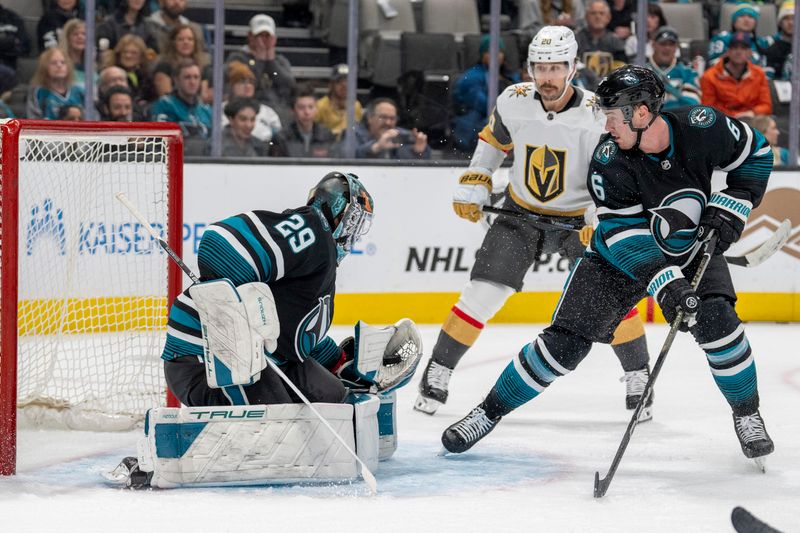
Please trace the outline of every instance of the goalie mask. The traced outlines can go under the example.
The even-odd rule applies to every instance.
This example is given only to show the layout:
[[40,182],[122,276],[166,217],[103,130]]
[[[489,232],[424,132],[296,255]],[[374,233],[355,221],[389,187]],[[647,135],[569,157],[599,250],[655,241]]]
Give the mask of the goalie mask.
[[324,176],[320,182],[310,191],[307,204],[319,209],[330,228],[337,247],[337,263],[341,263],[342,259],[350,253],[354,244],[370,230],[373,216],[373,203],[372,198],[356,175],[349,173],[331,172]]

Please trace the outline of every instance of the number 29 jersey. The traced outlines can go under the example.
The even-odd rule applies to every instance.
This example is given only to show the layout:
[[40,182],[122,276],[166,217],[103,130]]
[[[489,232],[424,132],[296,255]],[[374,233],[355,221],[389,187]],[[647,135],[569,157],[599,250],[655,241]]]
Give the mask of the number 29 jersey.
[[[227,278],[236,286],[251,282],[263,282],[269,285],[274,297],[280,323],[280,334],[275,355],[280,359],[301,361],[310,356],[325,337],[332,319],[337,263],[336,247],[327,223],[316,208],[307,206],[278,213],[263,211],[252,211],[236,215],[210,225],[205,231],[198,247],[198,264],[202,281]],[[203,357],[203,345],[199,317],[187,289],[176,299],[170,311],[167,340],[162,359],[169,360],[185,356]]]

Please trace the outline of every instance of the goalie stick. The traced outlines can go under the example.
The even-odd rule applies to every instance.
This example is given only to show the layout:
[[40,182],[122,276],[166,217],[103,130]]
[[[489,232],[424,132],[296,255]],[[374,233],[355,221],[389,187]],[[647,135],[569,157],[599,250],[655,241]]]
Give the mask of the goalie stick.
[[[679,309],[671,326],[652,371],[639,400],[609,469],[605,477],[601,479],[598,471],[595,473],[594,490],[594,498],[602,498],[607,491],[629,442],[638,423],[640,414],[644,407],[646,402],[650,395],[654,384],[684,318],[684,311]],[[702,259],[694,276],[691,283],[692,289],[696,289],[702,278],[710,261],[716,246],[717,238],[716,232],[712,231],[709,239],[705,242]]]
[[[736,266],[747,267],[755,267],[764,262],[786,244],[791,232],[791,223],[790,219],[784,219],[772,235],[756,249],[741,256],[724,256],[728,263]],[[537,227],[549,230],[557,229],[569,231],[578,231],[584,226],[559,221],[543,216],[532,213],[525,213],[492,206],[483,206],[482,210],[486,213],[515,217],[527,220]]]
[[[265,357],[270,368],[289,386],[339,442],[343,447],[356,461],[359,466],[361,476],[373,494],[377,494],[377,482],[373,474],[366,465],[322,415],[316,410],[307,398],[275,363],[271,358]],[[116,193],[116,198],[122,203],[160,245],[169,256],[188,276],[195,283],[199,283],[199,279],[193,272],[159,235],[142,214],[128,199],[124,192]]]

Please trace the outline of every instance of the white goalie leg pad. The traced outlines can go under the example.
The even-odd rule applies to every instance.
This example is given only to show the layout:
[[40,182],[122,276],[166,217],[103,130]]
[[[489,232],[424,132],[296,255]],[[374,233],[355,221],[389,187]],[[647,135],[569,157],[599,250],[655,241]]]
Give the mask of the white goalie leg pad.
[[219,388],[234,385],[249,385],[258,380],[261,372],[267,365],[264,353],[265,348],[271,352],[275,351],[280,330],[277,312],[270,288],[265,283],[248,283],[237,288],[227,278],[193,285],[189,290],[199,314],[204,344],[204,354],[207,381],[210,387]]
[[371,326],[362,321],[357,322],[355,329],[355,346],[354,359],[355,371],[363,378],[375,384],[379,392],[393,390],[407,383],[413,375],[422,356],[422,343],[421,336],[414,322],[405,317],[392,326],[381,328]]
[[379,394],[380,406],[377,416],[379,441],[379,460],[383,461],[388,459],[393,455],[397,448],[398,442],[397,436],[396,395],[396,390]]
[[[146,436],[140,440],[138,455],[140,470],[153,473],[151,487],[170,488],[197,486],[234,486],[278,484],[317,481],[339,481],[359,478],[357,462],[305,404],[279,404],[229,407],[161,408],[150,410],[145,425]],[[352,405],[315,403],[314,406],[373,472],[378,462],[378,432],[377,413],[381,402],[373,395],[364,395]]]

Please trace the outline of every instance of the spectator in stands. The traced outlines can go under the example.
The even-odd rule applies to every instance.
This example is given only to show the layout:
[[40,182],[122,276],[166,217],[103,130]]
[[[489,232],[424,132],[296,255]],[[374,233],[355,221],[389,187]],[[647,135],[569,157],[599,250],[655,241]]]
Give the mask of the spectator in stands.
[[701,99],[697,72],[690,66],[675,56],[679,45],[679,37],[677,32],[673,27],[665,26],[657,31],[654,39],[652,55],[648,57],[646,66],[660,76],[666,90],[663,109],[671,109],[676,107],[698,105]]
[[[581,29],[585,23],[585,13],[584,0],[516,0],[517,4],[518,27],[524,37],[523,41],[528,42],[544,25],[565,25],[574,30]],[[454,12],[453,16],[458,16]]]
[[623,41],[607,28],[611,20],[611,10],[606,0],[590,0],[586,6],[586,27],[575,33],[578,46],[578,53],[584,65],[595,72],[600,77],[604,76],[623,65],[627,58],[625,54],[625,45]]
[[269,16],[265,14],[258,14],[251,18],[249,23],[248,44],[241,51],[232,53],[228,61],[239,61],[248,65],[255,75],[257,80],[256,91],[256,98],[276,111],[281,118],[282,122],[287,122],[290,116],[289,109],[289,103],[296,85],[295,79],[291,71],[291,64],[285,56],[276,53],[276,45],[277,41],[275,21]]
[[[251,98],[234,98],[225,106],[224,111],[229,120],[229,124],[222,130],[222,143],[221,156],[226,157],[256,157],[266,155],[265,145],[252,135],[259,106],[259,102]],[[210,154],[210,144],[207,149],[207,154]]]
[[0,63],[0,119],[15,118],[15,114],[5,102],[10,96],[12,91],[16,86],[18,81],[15,71],[10,67]]
[[15,70],[17,65],[17,58],[27,56],[31,50],[31,45],[30,38],[25,28],[23,19],[15,12],[0,5],[0,65],[5,65]]
[[137,106],[145,106],[156,98],[152,80],[150,75],[149,58],[146,46],[142,38],[132,34],[127,34],[120,38],[115,48],[106,55],[103,63],[106,68],[110,66],[117,66],[126,71],[129,87],[133,94]]
[[756,114],[772,114],[772,104],[768,81],[762,68],[750,62],[752,47],[752,35],[748,32],[739,31],[730,36],[726,53],[722,59],[705,71],[701,79],[702,103],[716,108],[723,112],[736,118],[752,117]]
[[78,0],[54,0],[39,21],[37,25],[37,30],[38,42],[40,53],[47,48],[54,47],[58,45],[61,30],[67,21],[76,18],[85,18],[81,10],[79,10]]
[[416,130],[408,130],[397,127],[398,111],[394,101],[388,98],[376,98],[369,103],[364,114],[364,119],[354,131],[356,142],[355,158],[410,159],[430,159],[431,153],[427,140],[427,135]]
[[113,87],[122,87],[129,88],[128,76],[125,70],[119,67],[113,65],[103,69],[99,74],[98,87],[98,96],[102,97],[107,91]]
[[[345,63],[334,66],[329,83],[328,94],[320,99],[317,103],[317,121],[329,129],[337,138],[341,138],[342,133],[347,126],[346,108],[347,88],[347,79],[350,68]],[[363,111],[361,103],[356,98],[354,113],[354,123],[361,122]]]
[[[255,76],[246,64],[236,61],[229,64],[228,69],[229,99],[244,98],[250,99],[255,97]],[[275,111],[263,103],[259,103],[255,121],[255,125],[252,131],[252,136],[259,140],[267,146],[282,128],[282,124],[279,117]],[[227,116],[223,114],[222,121],[222,127],[227,126],[229,122]],[[227,103],[223,101],[223,109]]]
[[[668,25],[667,21],[659,4],[650,2],[648,5],[648,13],[646,19],[648,41],[645,47],[645,55],[649,57],[652,53],[652,45],[653,39],[658,28]],[[625,53],[628,58],[632,59],[636,57],[638,43],[637,36],[632,33],[625,41]]]
[[766,50],[772,43],[772,38],[759,37],[756,33],[759,13],[756,7],[748,3],[740,3],[731,15],[731,30],[721,32],[712,38],[709,44],[708,61],[711,66],[724,56],[734,33],[743,32],[750,35],[751,45],[751,62],[756,65],[764,66],[764,54]]
[[170,31],[166,49],[161,54],[160,61],[156,66],[153,73],[153,81],[156,93],[159,97],[172,92],[172,81],[174,67],[183,59],[192,59],[204,70],[211,62],[209,54],[204,49],[202,41],[198,39],[192,27],[188,25],[177,25]]
[[[134,109],[132,93],[127,87],[117,86],[111,88],[101,97],[100,102],[101,119],[108,121],[130,122],[134,120]],[[141,119],[137,115],[136,120]]]
[[74,84],[74,77],[72,64],[59,47],[53,47],[45,50],[39,57],[37,68],[32,80],[26,108],[27,118],[51,119],[57,119],[61,107],[68,105],[83,106],[84,96],[83,87]]
[[766,69],[767,73],[777,80],[789,80],[791,76],[791,67],[792,57],[791,52],[793,33],[795,2],[788,0],[781,5],[777,15],[778,25],[778,30],[773,37],[773,44],[767,48],[764,54],[766,59]]
[[[453,91],[454,118],[453,123],[453,141],[456,149],[463,152],[472,154],[477,144],[478,134],[487,122],[489,64],[490,60],[489,48],[490,44],[490,35],[483,35],[480,42],[478,61],[470,67],[457,79]],[[498,43],[499,49],[497,61],[500,66],[499,79],[499,86],[496,94],[500,94],[507,86],[520,81],[519,74],[510,71],[504,64],[505,58],[505,43],[501,38]]]
[[187,0],[159,0],[159,5],[160,9],[146,19],[146,25],[150,33],[155,36],[158,46],[158,51],[163,53],[167,48],[170,37],[170,33],[177,25],[188,25],[193,28],[197,40],[203,40],[204,33],[201,27],[184,16],[183,15],[187,7]]
[[632,35],[632,25],[634,12],[635,12],[633,0],[608,0],[609,5],[611,12],[611,19],[608,25],[608,30],[613,32],[618,38],[624,41]]
[[83,109],[81,106],[73,104],[68,104],[61,107],[58,112],[56,119],[64,121],[84,121]]
[[335,144],[336,140],[332,132],[322,124],[315,122],[317,111],[317,104],[313,89],[307,86],[299,86],[292,103],[292,111],[294,118],[278,135],[273,144],[270,155],[281,157],[316,158],[333,157],[337,150]]
[[785,166],[790,165],[790,154],[788,149],[778,145],[780,131],[774,118],[769,115],[756,115],[748,121],[751,126],[763,134],[765,138],[769,143],[773,152],[773,166]]
[[151,113],[152,119],[156,121],[169,122],[176,122],[181,128],[185,138],[206,139],[210,136],[211,124],[211,107],[201,102],[199,95],[201,72],[197,63],[190,59],[183,59],[176,68],[173,82],[175,89],[171,94],[163,96],[154,104]]
[[86,31],[84,21],[79,19],[71,19],[63,26],[59,41],[59,46],[72,63],[74,71],[76,85],[85,86],[84,56],[86,45]]
[[113,49],[123,35],[132,34],[141,37],[149,49],[158,50],[158,41],[152,30],[152,25],[146,23],[146,18],[150,16],[150,11],[147,0],[121,0],[113,13],[109,15],[97,26],[96,34],[99,50]]

